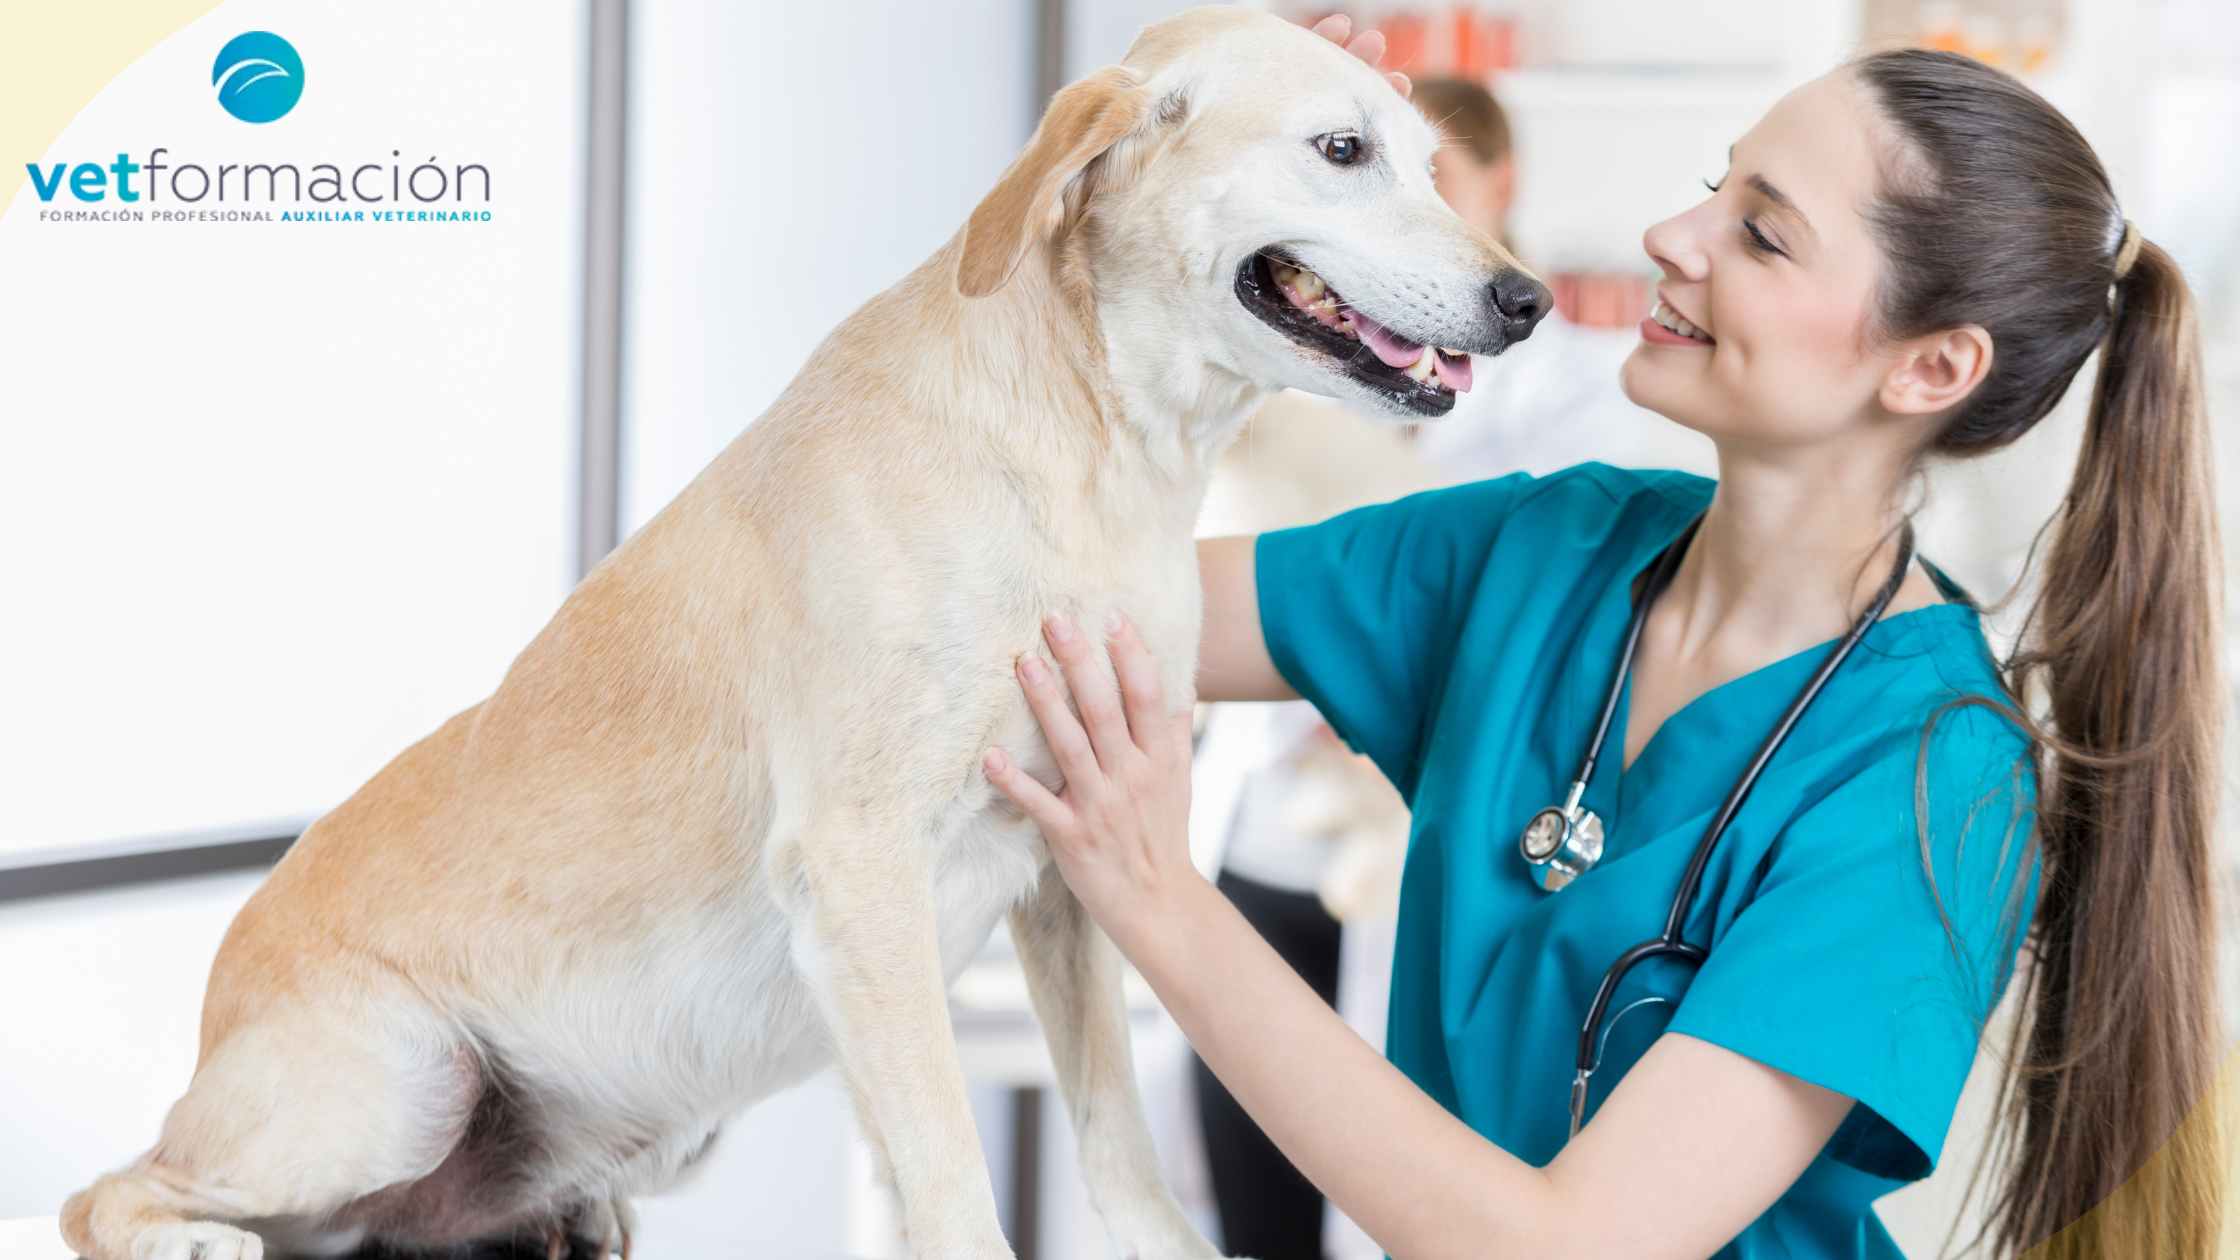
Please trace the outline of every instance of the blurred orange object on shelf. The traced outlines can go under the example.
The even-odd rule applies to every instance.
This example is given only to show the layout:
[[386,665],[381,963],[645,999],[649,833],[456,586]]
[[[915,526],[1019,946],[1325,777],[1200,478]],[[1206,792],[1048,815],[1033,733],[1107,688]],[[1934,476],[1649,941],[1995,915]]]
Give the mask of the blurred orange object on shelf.
[[[1387,12],[1361,21],[1361,28],[1378,30],[1385,36],[1387,49],[1381,65],[1388,70],[1398,70],[1418,79],[1445,75],[1482,82],[1498,71],[1517,69],[1519,63],[1516,19],[1495,14],[1476,4],[1453,4]],[[1299,22],[1310,27],[1330,16],[1348,10],[1316,8],[1300,11]]]
[[1381,65],[1383,69],[1400,71],[1415,77],[1425,77],[1440,72],[1429,57],[1430,23],[1419,13],[1391,13],[1378,18],[1373,25],[1386,37],[1387,51]]
[[2047,71],[2053,61],[2057,42],[2054,25],[2050,18],[2043,15],[2035,15],[2021,22],[2018,32],[2018,69],[2026,75],[2038,75]]
[[1970,13],[1961,28],[1961,52],[1987,64],[2004,68],[2007,63],[2007,44],[2004,25],[1996,15],[1984,12]]
[[1634,328],[1648,314],[1651,289],[1645,277],[1637,273],[1555,272],[1541,275],[1550,290],[1558,311],[1566,320],[1582,326],[1626,329]]
[[1481,82],[1497,71],[1517,68],[1515,23],[1511,18],[1490,16],[1474,8],[1457,6],[1449,14],[1454,63],[1451,71],[1456,77]]
[[1920,46],[1931,50],[1958,52],[1963,51],[1965,44],[1962,32],[1962,12],[1957,4],[1934,0],[1921,6],[1916,16],[1916,38]]
[[1987,0],[1969,5],[1952,0],[1929,0],[1910,9],[1910,20],[1900,15],[1905,0],[1869,0],[1869,29],[1893,33],[1910,27],[1912,43],[1924,48],[1961,53],[1986,63],[2032,76],[2047,73],[2058,59],[2064,24],[2061,0]]

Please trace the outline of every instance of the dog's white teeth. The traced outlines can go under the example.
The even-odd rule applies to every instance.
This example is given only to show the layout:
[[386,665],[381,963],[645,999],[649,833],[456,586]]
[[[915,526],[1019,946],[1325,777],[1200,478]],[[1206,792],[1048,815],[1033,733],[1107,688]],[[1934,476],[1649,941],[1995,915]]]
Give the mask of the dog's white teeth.
[[1416,362],[1403,369],[1408,376],[1420,383],[1430,377],[1435,369],[1436,359],[1434,349],[1425,347]]
[[1315,272],[1277,262],[1270,259],[1271,274],[1283,289],[1288,300],[1296,307],[1328,325],[1335,319],[1337,308],[1336,303],[1327,286]]

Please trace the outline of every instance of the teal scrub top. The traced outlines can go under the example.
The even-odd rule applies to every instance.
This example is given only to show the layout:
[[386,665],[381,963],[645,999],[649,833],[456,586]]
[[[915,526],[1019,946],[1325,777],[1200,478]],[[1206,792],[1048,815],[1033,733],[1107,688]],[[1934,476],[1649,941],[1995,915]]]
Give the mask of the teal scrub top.
[[[1583,799],[1607,827],[1601,864],[1556,894],[1538,889],[1518,852],[1517,837],[1535,811],[1561,801],[1598,717],[1631,614],[1631,582],[1709,503],[1715,482],[1682,474],[1583,466],[1541,479],[1521,475],[1424,494],[1258,539],[1257,592],[1267,647],[1281,674],[1397,785],[1413,810],[1389,1012],[1388,1054],[1415,1082],[1485,1137],[1535,1166],[1552,1161],[1564,1143],[1579,1027],[1596,985],[1621,951],[1660,933],[1684,867],[1722,799],[1832,642],[1717,687],[1672,716],[1625,769],[1625,701]],[[1856,1100],[1836,1135],[1792,1187],[1719,1257],[1900,1257],[1871,1202],[1933,1169],[1986,1019],[2006,981],[2036,893],[2027,738],[1993,710],[1963,699],[2004,697],[1975,610],[1940,576],[1950,602],[1887,617],[1871,629],[1798,724],[1715,849],[1685,935],[1710,950],[1699,971],[1652,959],[1622,985],[1589,1098],[1589,1121],[1620,1077],[1665,1030],[1713,1043]]]

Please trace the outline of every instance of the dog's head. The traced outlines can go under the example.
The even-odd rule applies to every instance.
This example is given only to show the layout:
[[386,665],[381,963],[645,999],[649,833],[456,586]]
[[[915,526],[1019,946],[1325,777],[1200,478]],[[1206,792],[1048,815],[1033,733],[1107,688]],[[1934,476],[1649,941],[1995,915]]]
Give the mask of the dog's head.
[[1448,210],[1434,189],[1430,164],[1439,135],[1375,69],[1312,32],[1263,13],[1209,6],[1145,29],[1122,64],[1089,75],[1056,95],[1031,142],[971,216],[957,286],[969,298],[1002,289],[1023,259],[1041,249],[1072,290],[1094,297],[1116,372],[1175,381],[1209,367],[1268,389],[1287,387],[1361,399],[1394,414],[1417,418],[1444,414],[1469,381],[1469,354],[1495,354],[1527,336],[1551,305],[1547,290],[1498,245]]

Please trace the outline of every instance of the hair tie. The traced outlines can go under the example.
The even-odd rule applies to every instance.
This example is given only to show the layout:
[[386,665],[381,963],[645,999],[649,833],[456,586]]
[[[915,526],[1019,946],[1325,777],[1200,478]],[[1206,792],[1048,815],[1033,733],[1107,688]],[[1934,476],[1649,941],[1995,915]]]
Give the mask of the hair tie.
[[2140,251],[2143,239],[2132,222],[2125,218],[2123,234],[2114,259],[2114,279],[2119,282],[2125,279],[2132,269]]

